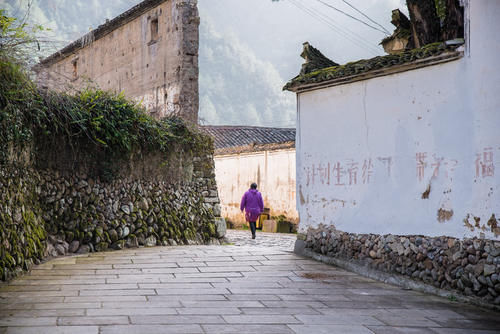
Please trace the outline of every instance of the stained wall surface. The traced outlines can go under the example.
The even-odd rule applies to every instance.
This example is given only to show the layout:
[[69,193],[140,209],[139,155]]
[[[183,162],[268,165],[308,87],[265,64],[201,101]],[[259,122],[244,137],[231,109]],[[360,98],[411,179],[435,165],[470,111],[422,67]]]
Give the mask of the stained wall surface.
[[[128,97],[140,101],[154,116],[161,117],[172,113],[197,123],[198,107],[198,33],[199,19],[196,0],[180,0],[152,1],[144,1],[147,10],[137,17],[132,13],[129,18],[122,19],[125,23],[114,27],[113,20],[75,42],[81,45],[69,54],[65,54],[42,61],[38,69],[38,80],[41,85],[58,90],[68,90],[68,86],[77,89],[96,83],[100,89],[122,92]],[[103,37],[96,39],[94,34],[100,29],[106,33]]]
[[297,142],[297,205],[300,215],[300,231],[304,232],[310,227],[316,227],[320,224],[333,225],[339,230],[354,233],[361,233],[466,237],[483,237],[500,241],[500,137],[498,129],[500,122],[500,74],[498,67],[500,20],[500,2],[492,0],[484,1],[471,1],[466,11],[471,26],[463,58],[446,63],[338,86],[300,93]]
[[265,207],[270,208],[272,216],[285,215],[289,221],[298,222],[298,214],[296,210],[295,155],[295,149],[284,149],[282,150],[257,152],[215,156],[215,171],[221,205],[222,216],[239,225],[243,224],[245,220],[244,216],[239,209],[241,199],[245,191],[249,190],[251,182],[256,182],[263,197]]

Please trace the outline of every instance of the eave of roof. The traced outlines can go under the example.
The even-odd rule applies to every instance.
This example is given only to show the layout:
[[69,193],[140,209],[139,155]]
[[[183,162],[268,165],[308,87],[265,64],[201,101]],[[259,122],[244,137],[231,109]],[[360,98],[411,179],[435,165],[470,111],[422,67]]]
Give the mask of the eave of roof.
[[296,132],[295,128],[279,128],[267,127],[245,126],[220,126],[209,125],[205,126],[201,126],[202,131],[208,134],[214,138],[215,150],[225,149],[239,147],[255,147],[259,145],[279,144],[295,141]]
[[432,65],[453,60],[462,57],[463,53],[457,49],[461,46],[459,45],[449,45],[440,42],[427,45],[421,48],[410,50],[393,55],[380,56],[369,59],[348,63],[344,65],[329,67],[310,73],[295,77],[284,86],[283,90],[288,90],[294,92],[300,92],[348,83],[409,70]]
[[101,25],[80,38],[76,40],[62,49],[47,57],[40,61],[40,63],[35,66],[35,69],[40,67],[49,66],[61,59],[65,58],[88,45],[90,41],[91,43],[105,36],[111,32],[140,16],[149,10],[169,0],[145,0],[109,21]]
[[217,156],[232,155],[250,153],[254,153],[266,151],[273,151],[295,149],[295,141],[290,141],[288,142],[268,144],[261,144],[240,146],[230,147],[215,149],[214,155]]

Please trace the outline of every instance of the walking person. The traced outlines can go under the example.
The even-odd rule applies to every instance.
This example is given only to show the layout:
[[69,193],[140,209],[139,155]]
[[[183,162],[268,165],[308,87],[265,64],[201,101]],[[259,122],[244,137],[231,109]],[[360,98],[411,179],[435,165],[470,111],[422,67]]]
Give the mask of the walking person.
[[256,235],[256,222],[260,215],[263,211],[264,207],[263,200],[261,194],[257,189],[257,183],[252,183],[249,190],[245,192],[242,198],[240,206],[241,211],[245,210],[245,217],[247,222],[249,223],[252,235],[252,239],[255,239]]

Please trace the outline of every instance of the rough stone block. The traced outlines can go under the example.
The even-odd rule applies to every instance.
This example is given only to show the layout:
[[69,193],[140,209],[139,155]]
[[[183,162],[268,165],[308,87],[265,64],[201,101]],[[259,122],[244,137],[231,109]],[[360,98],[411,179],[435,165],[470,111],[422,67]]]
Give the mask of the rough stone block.
[[278,225],[276,221],[274,220],[265,220],[263,223],[262,231],[265,232],[272,233],[276,233],[278,230]]
[[227,228],[225,219],[223,218],[217,218],[215,219],[216,233],[218,238],[222,238],[225,236]]
[[277,223],[277,232],[280,233],[290,233],[292,229],[292,224],[289,222],[285,221],[281,221]]

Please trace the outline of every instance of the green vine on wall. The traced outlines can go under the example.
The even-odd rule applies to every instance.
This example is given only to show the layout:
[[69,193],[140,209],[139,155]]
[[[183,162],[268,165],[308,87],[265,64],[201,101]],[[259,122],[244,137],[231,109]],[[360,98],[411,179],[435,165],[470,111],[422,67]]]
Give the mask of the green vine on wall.
[[45,149],[57,149],[57,145],[67,144],[74,150],[91,154],[97,150],[113,157],[124,157],[136,151],[157,151],[167,153],[180,146],[183,151],[192,153],[205,151],[210,152],[212,145],[211,139],[180,119],[169,117],[159,120],[152,118],[144,108],[127,100],[123,95],[95,89],[84,90],[75,95],[38,90],[21,66],[0,57],[0,144],[1,152],[0,161],[5,161],[8,157],[9,147],[22,148],[35,141],[36,145]]

